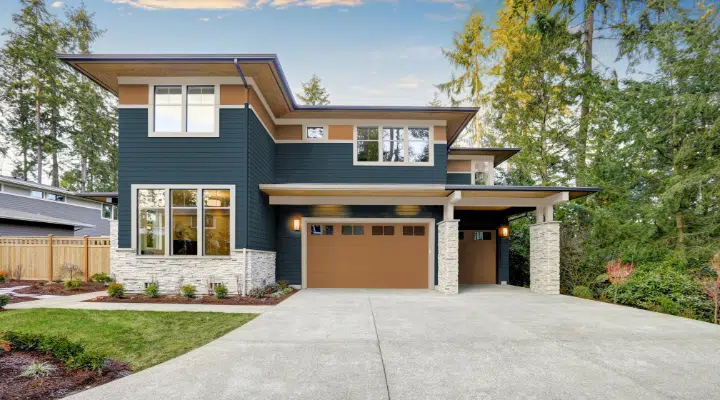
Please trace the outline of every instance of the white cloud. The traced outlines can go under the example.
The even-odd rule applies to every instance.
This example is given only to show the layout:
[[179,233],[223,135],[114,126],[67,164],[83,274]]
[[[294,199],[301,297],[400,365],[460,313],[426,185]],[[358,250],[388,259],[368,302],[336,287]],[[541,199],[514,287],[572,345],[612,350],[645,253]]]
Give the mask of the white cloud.
[[276,8],[285,8],[289,6],[305,6],[315,8],[322,8],[334,6],[357,6],[361,4],[363,0],[171,0],[108,0],[113,3],[126,4],[138,8],[149,10],[180,9],[207,10],[227,10],[238,9],[259,8],[266,4]]
[[351,90],[367,95],[371,95],[375,96],[384,94],[385,92],[384,90],[372,88],[364,86],[358,85],[349,86]]
[[61,1],[56,1],[51,4],[51,7],[57,8],[62,7],[64,3]]
[[408,75],[399,79],[399,81],[394,85],[396,88],[407,89],[417,89],[423,81],[412,75]]
[[198,18],[200,21],[207,22],[211,19],[210,18],[204,17],[200,18]]

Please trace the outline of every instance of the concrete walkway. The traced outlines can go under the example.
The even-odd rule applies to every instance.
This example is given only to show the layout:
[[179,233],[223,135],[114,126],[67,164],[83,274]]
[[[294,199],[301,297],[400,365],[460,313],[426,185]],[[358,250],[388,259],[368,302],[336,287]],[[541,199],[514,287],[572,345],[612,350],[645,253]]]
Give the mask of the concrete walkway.
[[538,295],[522,288],[491,286],[468,288],[455,297],[429,291],[341,290],[304,290],[225,337],[170,361],[72,397],[76,399],[128,399],[151,398],[204,399],[548,399],[717,399],[720,385],[720,327],[707,323],[571,297]]
[[233,305],[193,304],[124,303],[85,302],[85,301],[96,297],[108,295],[106,292],[93,292],[69,296],[59,296],[33,301],[17,303],[6,306],[7,309],[57,308],[68,309],[93,310],[119,310],[142,311],[187,312],[212,312],[235,313],[262,313],[274,307],[275,306]]

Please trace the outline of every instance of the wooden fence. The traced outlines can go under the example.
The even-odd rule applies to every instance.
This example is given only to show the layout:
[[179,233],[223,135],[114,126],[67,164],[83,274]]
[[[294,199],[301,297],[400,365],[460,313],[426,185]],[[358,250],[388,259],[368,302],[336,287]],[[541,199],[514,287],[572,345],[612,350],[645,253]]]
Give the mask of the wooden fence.
[[19,268],[23,279],[51,280],[58,279],[68,279],[68,276],[63,276],[63,266],[67,263],[75,265],[82,273],[82,279],[87,281],[93,274],[103,272],[110,274],[110,239],[106,237],[59,237],[51,235],[44,237],[20,237],[0,236],[0,270],[8,273],[11,278],[15,278]]

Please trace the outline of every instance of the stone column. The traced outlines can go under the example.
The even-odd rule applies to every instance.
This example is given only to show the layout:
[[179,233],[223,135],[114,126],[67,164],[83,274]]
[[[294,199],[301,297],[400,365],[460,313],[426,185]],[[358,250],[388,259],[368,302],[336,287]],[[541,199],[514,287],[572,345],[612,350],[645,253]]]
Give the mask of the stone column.
[[559,294],[560,290],[560,222],[545,222],[536,224],[530,226],[530,288],[533,292],[545,294]]
[[437,290],[442,293],[451,294],[458,294],[459,255],[458,220],[446,220],[437,224],[438,228],[438,281]]
[[118,220],[109,220],[110,230],[110,247],[109,251],[110,255],[110,273],[113,274],[114,266],[117,262],[117,255],[116,255],[118,248],[119,241],[118,236]]

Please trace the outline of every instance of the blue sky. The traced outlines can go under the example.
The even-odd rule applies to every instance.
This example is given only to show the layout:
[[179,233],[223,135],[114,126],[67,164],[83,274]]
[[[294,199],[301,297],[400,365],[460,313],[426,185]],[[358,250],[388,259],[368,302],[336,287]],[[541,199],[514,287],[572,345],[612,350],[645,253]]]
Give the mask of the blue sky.
[[[450,47],[453,33],[462,30],[463,24],[473,8],[480,10],[490,22],[495,19],[502,0],[431,0],[415,1],[393,0],[86,0],[86,5],[95,15],[97,25],[107,31],[92,49],[97,53],[274,53],[278,55],[291,86],[297,94],[302,83],[315,72],[321,77],[330,94],[332,103],[339,105],[425,105],[433,96],[433,85],[448,80],[452,71],[439,49]],[[5,7],[0,18],[0,30],[12,27],[11,15],[20,9],[17,0],[3,0]],[[51,12],[62,13],[63,6],[79,6],[80,0],[48,1]],[[608,54],[605,61],[612,64],[614,57],[613,44],[597,43],[596,50]]]

